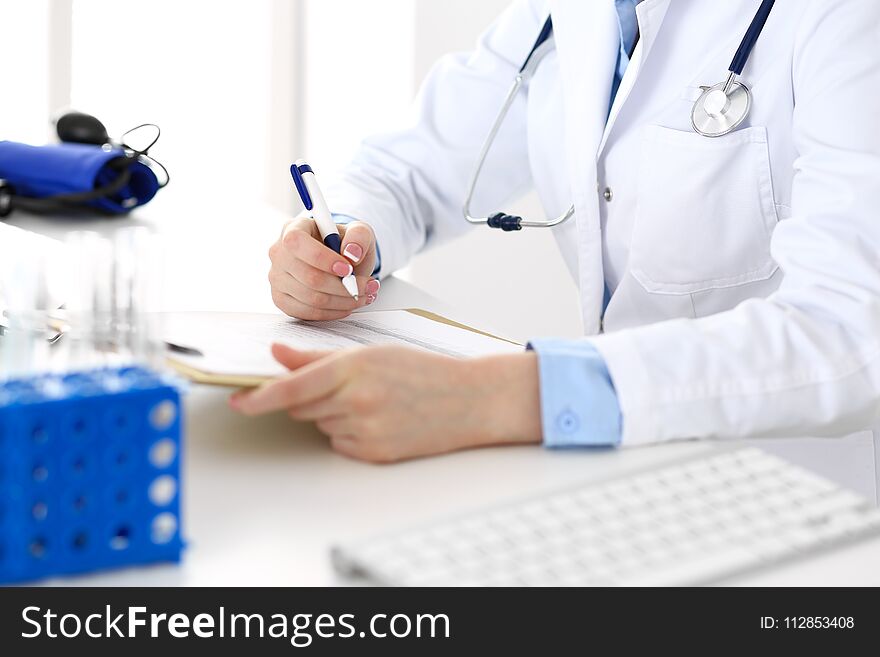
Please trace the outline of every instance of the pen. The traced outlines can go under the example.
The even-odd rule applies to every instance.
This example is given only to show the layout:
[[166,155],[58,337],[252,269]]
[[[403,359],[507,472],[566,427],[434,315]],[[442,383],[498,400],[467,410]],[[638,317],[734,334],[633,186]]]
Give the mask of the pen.
[[[303,160],[299,158],[290,168],[292,178],[305,208],[312,213],[322,239],[325,245],[337,253],[341,253],[341,239],[336,225],[332,217],[322,193],[317,183],[316,177],[311,167]],[[357,283],[354,274],[350,273],[340,279],[342,283],[348,293],[357,301],[358,297]]]

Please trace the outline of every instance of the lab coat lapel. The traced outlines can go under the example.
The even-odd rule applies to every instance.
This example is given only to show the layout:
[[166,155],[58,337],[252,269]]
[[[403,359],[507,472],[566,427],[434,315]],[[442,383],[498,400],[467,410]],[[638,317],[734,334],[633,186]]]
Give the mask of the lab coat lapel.
[[592,334],[599,332],[604,289],[600,224],[597,187],[597,156],[605,127],[616,56],[619,49],[619,29],[613,1],[554,0],[550,5],[564,94],[567,161],[577,229],[577,248],[579,267],[579,284],[585,333]]
[[637,7],[637,12],[640,34],[639,41],[619,88],[604,130],[598,152],[602,153],[623,106],[626,102],[651,51],[668,10],[671,0],[644,0]]

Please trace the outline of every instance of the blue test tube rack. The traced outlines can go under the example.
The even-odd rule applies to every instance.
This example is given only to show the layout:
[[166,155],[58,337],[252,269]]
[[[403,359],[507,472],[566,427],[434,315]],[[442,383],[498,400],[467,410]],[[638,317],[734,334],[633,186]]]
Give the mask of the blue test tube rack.
[[80,573],[137,564],[179,561],[182,552],[180,503],[181,421],[180,392],[174,381],[149,369],[138,367],[107,368],[61,375],[47,374],[0,383],[0,583],[29,581],[52,575]]

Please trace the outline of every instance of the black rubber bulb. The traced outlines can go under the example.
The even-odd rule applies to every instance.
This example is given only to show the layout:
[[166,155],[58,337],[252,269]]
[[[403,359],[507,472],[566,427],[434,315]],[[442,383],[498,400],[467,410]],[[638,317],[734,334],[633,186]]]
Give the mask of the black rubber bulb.
[[56,122],[56,129],[59,139],[63,142],[69,142],[100,145],[107,144],[110,140],[106,127],[96,118],[88,114],[77,112],[68,112],[58,118]]

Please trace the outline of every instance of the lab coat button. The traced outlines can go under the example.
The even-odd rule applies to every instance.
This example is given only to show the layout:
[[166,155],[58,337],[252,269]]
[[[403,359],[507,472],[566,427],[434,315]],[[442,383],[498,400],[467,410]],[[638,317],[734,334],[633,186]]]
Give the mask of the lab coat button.
[[577,414],[570,410],[565,410],[558,415],[556,419],[556,424],[559,431],[565,434],[570,434],[576,432],[580,426],[580,422]]
[[607,202],[611,202],[613,198],[613,192],[611,188],[607,186],[604,190],[603,195],[604,198]]

